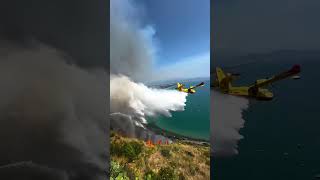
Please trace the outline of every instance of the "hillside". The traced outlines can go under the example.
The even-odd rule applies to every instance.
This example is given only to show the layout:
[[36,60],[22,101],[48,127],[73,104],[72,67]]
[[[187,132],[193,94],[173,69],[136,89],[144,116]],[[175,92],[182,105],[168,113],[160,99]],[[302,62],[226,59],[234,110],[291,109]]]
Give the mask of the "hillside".
[[110,168],[111,179],[138,179],[145,180],[143,179],[152,180],[167,180],[178,179],[203,180],[210,179],[210,149],[208,146],[186,143],[179,141],[174,141],[174,143],[170,144],[155,145],[151,146],[140,140],[132,138],[123,137],[113,132],[110,139],[111,155],[111,170]]

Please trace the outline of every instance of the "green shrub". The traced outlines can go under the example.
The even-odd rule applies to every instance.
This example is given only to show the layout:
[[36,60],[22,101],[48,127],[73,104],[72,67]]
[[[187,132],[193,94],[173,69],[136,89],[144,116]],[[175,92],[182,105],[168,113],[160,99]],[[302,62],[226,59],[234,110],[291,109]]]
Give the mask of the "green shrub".
[[139,155],[142,151],[143,144],[139,142],[133,141],[129,143],[131,144],[130,145],[134,148],[136,154]]
[[111,141],[110,147],[110,151],[111,155],[115,155],[127,157],[130,160],[128,161],[132,161],[136,159],[142,151],[143,144],[135,141],[131,141],[133,142],[128,142],[123,144],[112,142]]
[[158,174],[157,180],[171,180],[176,179],[175,176],[174,171],[173,169],[169,167],[164,167],[166,168],[161,168]]
[[188,151],[185,151],[188,156],[193,157],[194,157],[193,153]]
[[151,170],[146,173],[145,174],[145,178],[143,179],[148,180],[156,180],[157,178],[157,174]]
[[123,166],[125,167],[123,167],[126,172],[127,172],[127,176],[131,179],[134,179],[132,180],[136,179],[137,174],[136,173],[134,170],[135,169],[130,168],[127,163],[126,165]]
[[179,150],[179,148],[175,146],[174,145],[173,150],[174,152],[178,152]]
[[121,154],[122,150],[122,146],[120,144],[113,142],[111,142],[110,145],[110,151],[111,155],[121,155],[122,153]]
[[161,149],[161,151],[160,151],[162,156],[168,158],[171,156],[170,151],[171,150],[165,149]]
[[138,157],[142,150],[142,144],[134,141],[129,143],[124,144],[122,148],[122,152],[125,157],[127,157],[130,162],[134,160]]
[[123,155],[129,159],[129,161],[133,161],[136,157],[136,154],[134,148],[129,144],[125,144],[123,147]]
[[119,163],[115,162],[116,161],[111,161],[110,174],[110,179],[113,180],[130,180],[126,173]]
[[129,180],[131,179],[127,176],[125,175],[127,174],[120,173],[116,178],[112,178],[112,177],[109,179],[114,180]]
[[122,169],[119,163],[115,162],[116,161],[111,161],[110,174],[111,177],[116,177],[122,170]]
[[193,175],[194,176],[196,174],[198,167],[196,167],[189,165],[189,170],[192,176]]

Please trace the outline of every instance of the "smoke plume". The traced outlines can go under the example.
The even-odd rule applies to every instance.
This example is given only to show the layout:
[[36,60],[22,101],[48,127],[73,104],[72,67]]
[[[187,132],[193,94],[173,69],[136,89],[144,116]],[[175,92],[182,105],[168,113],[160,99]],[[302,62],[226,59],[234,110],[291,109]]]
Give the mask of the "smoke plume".
[[117,1],[119,0],[111,0],[110,3],[110,66],[111,74],[120,74],[125,75],[129,77],[134,80],[146,80],[146,76],[150,78],[152,65],[152,61],[154,58],[155,49],[153,45],[153,36],[155,32],[152,26],[148,25],[144,26],[140,23],[140,19],[142,16],[142,9],[138,8],[137,4],[134,4],[133,1],[127,0]]
[[139,82],[148,81],[152,80],[152,66],[155,54],[154,37],[155,31],[153,27],[149,25],[144,25],[140,22],[143,16],[143,11],[142,7],[132,1],[126,0],[121,1],[115,0],[111,0],[110,5],[110,71],[111,75],[110,90],[110,116],[111,122],[110,127],[127,135],[144,139],[149,138],[155,140],[163,137],[155,134],[144,127],[147,122],[146,118],[150,117],[165,116],[171,116],[170,111],[183,111],[186,100],[186,94],[173,90],[156,89],[150,88]]
[[[0,81],[1,85],[0,94],[0,139],[2,143],[0,154],[0,174],[9,173],[14,167],[8,167],[4,165],[16,162],[32,161],[36,165],[24,164],[31,169],[39,169],[35,171],[26,171],[31,173],[20,175],[24,178],[33,177],[41,171],[41,167],[56,175],[50,177],[62,177],[57,179],[104,179],[106,167],[108,149],[106,141],[107,133],[105,128],[107,127],[106,113],[107,83],[104,72],[97,70],[89,72],[67,63],[68,56],[60,51],[35,41],[31,41],[26,44],[16,44],[2,40],[0,46]],[[19,172],[17,166],[13,172],[16,177]]]
[[221,157],[230,156],[238,154],[238,141],[244,137],[239,134],[239,130],[243,127],[245,122],[242,116],[242,111],[248,108],[248,100],[242,97],[238,97],[222,94],[214,90],[211,90],[211,147],[211,151],[214,157]]
[[[156,117],[161,115],[171,117],[171,111],[183,111],[186,104],[186,98],[187,94],[185,93],[173,90],[159,89],[149,88],[141,83],[135,83],[125,76],[111,76],[110,87],[110,97],[111,101],[110,108],[110,113],[115,113],[122,114],[122,118],[126,116],[129,120],[130,118],[131,123],[137,126],[143,127],[147,122],[146,117]],[[127,132],[132,135],[133,132],[131,133],[128,132],[130,129],[134,131],[134,128],[126,128]]]

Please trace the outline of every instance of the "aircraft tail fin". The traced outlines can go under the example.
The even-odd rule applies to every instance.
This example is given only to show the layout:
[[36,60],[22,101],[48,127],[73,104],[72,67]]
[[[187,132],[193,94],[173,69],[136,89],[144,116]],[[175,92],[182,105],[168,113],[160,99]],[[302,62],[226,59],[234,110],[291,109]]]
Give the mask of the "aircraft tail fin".
[[176,89],[181,91],[184,86],[183,84],[179,83],[177,83],[177,88]]
[[218,67],[216,69],[217,80],[218,78],[219,84],[225,77],[226,79],[226,76],[222,69]]
[[221,68],[217,67],[216,70],[217,79],[219,84],[219,86],[222,90],[226,90],[226,91],[230,88],[232,87],[231,82],[232,81],[231,77],[227,76],[223,71]]

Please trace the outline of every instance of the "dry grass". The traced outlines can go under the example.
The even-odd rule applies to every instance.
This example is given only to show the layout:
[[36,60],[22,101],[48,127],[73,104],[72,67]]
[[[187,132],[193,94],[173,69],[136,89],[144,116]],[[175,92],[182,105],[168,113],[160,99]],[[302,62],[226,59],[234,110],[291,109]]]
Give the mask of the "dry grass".
[[137,142],[142,144],[142,150],[139,154],[136,159],[131,162],[129,160],[125,155],[120,155],[116,153],[111,153],[111,159],[117,162],[126,168],[131,178],[137,177],[140,179],[144,179],[146,173],[151,171],[157,174],[161,168],[171,168],[174,170],[175,178],[173,179],[180,179],[177,177],[183,175],[185,179],[196,180],[205,180],[210,179],[210,148],[205,146],[197,145],[193,145],[181,143],[175,143],[167,145],[156,145],[153,147],[147,146],[145,142],[135,139],[122,137],[118,135],[111,136],[111,144],[116,145],[120,147],[127,143]]

